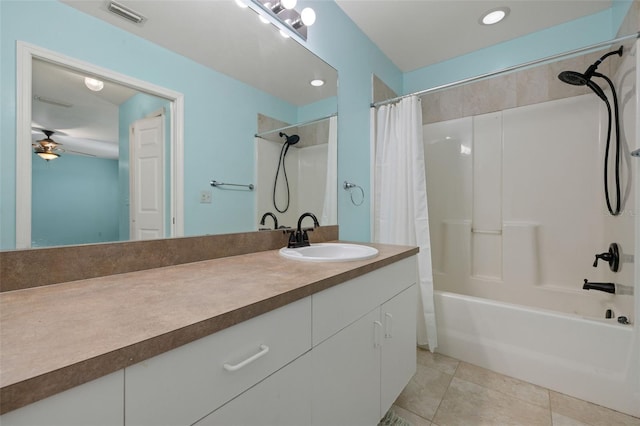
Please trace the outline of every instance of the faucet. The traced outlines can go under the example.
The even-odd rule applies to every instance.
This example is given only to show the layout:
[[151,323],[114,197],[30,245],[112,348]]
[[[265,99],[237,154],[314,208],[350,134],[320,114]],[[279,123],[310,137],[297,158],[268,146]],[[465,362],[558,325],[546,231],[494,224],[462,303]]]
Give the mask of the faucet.
[[[297,229],[289,232],[291,233],[288,244],[287,248],[294,248],[310,246],[307,232],[312,230],[320,225],[315,215],[309,212],[306,212],[301,215],[298,220]],[[302,229],[302,220],[307,217],[311,217],[315,223],[313,228]]]
[[[262,217],[260,221],[260,225],[265,225],[265,220],[267,216],[273,217],[272,218],[274,222],[274,229],[278,229],[278,222],[276,217],[273,213],[269,212],[266,212]],[[262,230],[265,230],[269,228],[267,228],[262,228]]]
[[587,279],[584,279],[583,289],[588,290],[597,290],[609,293],[614,294],[616,293],[615,284],[613,283],[606,283],[590,282],[589,283]]

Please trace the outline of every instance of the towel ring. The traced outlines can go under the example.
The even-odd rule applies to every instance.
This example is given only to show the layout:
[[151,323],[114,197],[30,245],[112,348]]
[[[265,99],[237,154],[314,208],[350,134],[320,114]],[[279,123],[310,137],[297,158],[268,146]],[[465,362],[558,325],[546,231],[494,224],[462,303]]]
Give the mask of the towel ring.
[[[344,180],[343,186],[344,190],[349,191],[350,195],[351,201],[355,206],[359,206],[363,204],[365,197],[363,188],[356,184],[345,181]],[[354,199],[354,191],[352,191],[356,188],[359,189],[361,194],[361,198],[360,202],[356,202]]]

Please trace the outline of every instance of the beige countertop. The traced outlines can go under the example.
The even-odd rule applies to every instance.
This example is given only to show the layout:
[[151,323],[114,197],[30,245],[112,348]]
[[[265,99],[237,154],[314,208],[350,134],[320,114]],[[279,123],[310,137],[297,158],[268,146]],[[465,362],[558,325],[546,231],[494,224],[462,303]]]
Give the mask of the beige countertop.
[[88,279],[0,293],[0,414],[4,413],[105,375],[343,282],[417,253],[414,247],[368,244],[379,249],[379,255],[374,259],[350,262],[312,263],[284,259],[274,250]]

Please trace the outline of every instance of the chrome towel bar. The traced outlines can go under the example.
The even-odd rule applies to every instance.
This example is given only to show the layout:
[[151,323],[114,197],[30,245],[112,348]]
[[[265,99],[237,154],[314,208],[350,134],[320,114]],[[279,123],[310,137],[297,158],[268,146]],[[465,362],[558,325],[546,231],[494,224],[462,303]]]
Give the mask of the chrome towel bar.
[[215,180],[211,180],[213,181],[210,181],[210,185],[214,187],[227,186],[247,187],[249,190],[253,190],[255,185],[251,184],[236,184],[219,182]]

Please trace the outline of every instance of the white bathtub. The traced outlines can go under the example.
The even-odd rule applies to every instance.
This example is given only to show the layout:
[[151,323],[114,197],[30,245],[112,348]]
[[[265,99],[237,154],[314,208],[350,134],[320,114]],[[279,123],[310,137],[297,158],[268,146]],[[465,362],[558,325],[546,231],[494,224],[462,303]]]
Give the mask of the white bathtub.
[[640,358],[638,338],[633,325],[621,325],[614,321],[594,319],[505,303],[447,292],[436,291],[434,295],[438,330],[438,352],[488,369],[635,416],[640,416]]

